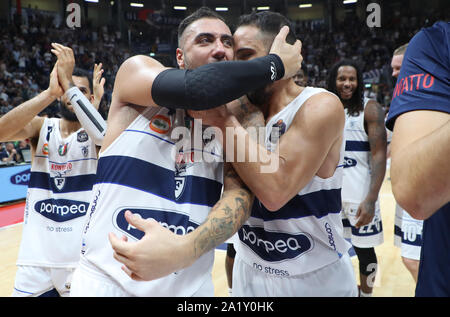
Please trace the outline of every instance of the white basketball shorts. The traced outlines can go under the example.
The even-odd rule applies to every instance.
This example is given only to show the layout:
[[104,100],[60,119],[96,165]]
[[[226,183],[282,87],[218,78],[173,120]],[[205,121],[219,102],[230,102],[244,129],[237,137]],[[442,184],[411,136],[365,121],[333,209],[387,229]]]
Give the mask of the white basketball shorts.
[[343,255],[340,259],[324,267],[309,273],[288,277],[284,277],[269,275],[251,266],[243,261],[237,252],[235,259],[233,270],[233,284],[232,293],[233,297],[354,297],[358,296],[358,290],[352,263],[348,254]]
[[56,296],[67,297],[69,295],[74,268],[51,268],[19,265],[17,270],[13,293],[11,296],[16,297],[32,297],[47,296],[53,291]]
[[396,204],[395,218],[394,231],[394,245],[401,248],[401,256],[407,258],[415,260],[420,260],[420,255],[422,242],[422,238],[423,220],[419,220],[412,218],[410,214],[399,206],[400,205]]
[[[74,272],[70,294],[71,297],[130,297],[134,296],[121,287],[120,285],[113,280],[101,275],[97,274],[81,263]],[[210,297],[214,296],[214,286],[211,279],[206,279],[206,281],[198,291],[192,297]]]

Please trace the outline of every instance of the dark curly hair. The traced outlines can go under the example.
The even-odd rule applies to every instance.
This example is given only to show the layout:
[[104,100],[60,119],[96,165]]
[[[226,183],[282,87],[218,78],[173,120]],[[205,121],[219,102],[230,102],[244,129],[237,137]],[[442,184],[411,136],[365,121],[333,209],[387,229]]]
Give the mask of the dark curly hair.
[[334,64],[330,70],[327,81],[327,89],[331,92],[335,94],[341,99],[337,91],[336,81],[338,70],[341,66],[351,66],[356,69],[357,77],[357,88],[350,100],[346,101],[346,108],[348,112],[351,116],[356,116],[364,109],[363,100],[364,87],[361,69],[357,63],[352,60],[344,59]]

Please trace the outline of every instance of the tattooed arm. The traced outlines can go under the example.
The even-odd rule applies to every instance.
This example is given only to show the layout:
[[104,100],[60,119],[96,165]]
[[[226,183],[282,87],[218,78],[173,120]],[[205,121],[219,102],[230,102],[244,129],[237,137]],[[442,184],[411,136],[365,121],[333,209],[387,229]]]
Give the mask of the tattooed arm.
[[357,212],[358,222],[354,225],[358,227],[366,225],[372,221],[375,211],[375,204],[378,198],[379,192],[384,179],[386,168],[386,154],[387,142],[386,129],[384,123],[384,112],[380,105],[374,101],[370,101],[365,108],[364,115],[370,148],[370,161],[371,175],[369,189],[366,198],[360,205]]
[[[200,255],[212,248],[222,243],[232,236],[245,222],[249,218],[251,211],[251,207],[254,200],[254,196],[237,174],[231,163],[225,163],[224,170],[224,191],[221,199],[214,207],[205,223],[210,222],[210,227],[216,230],[209,230],[209,227],[205,227],[198,235],[195,242],[195,254]],[[260,128],[264,126],[264,117],[260,109],[250,103],[245,96],[227,104],[228,111],[234,115],[245,129],[252,127]],[[264,133],[264,129],[257,129],[255,135],[251,135],[255,141],[264,140],[264,135],[259,136],[260,133]]]
[[114,253],[114,258],[123,264],[122,268],[133,280],[153,280],[167,275],[187,267],[191,265],[201,256],[227,240],[236,232],[249,217],[253,197],[234,171],[230,164],[226,164],[224,171],[224,189],[222,197],[211,210],[205,222],[193,231],[185,235],[178,235],[163,227],[153,219],[142,219],[138,214],[134,215],[128,210],[125,214],[126,220],[133,226],[145,233],[144,237],[136,242],[128,242],[126,238],[118,239],[112,232],[109,237]]
[[254,197],[237,175],[230,163],[226,163],[224,169],[224,189],[222,197],[211,210],[206,220],[196,231],[194,242],[194,249],[195,259],[208,251],[224,242],[234,234],[244,223],[249,217]]

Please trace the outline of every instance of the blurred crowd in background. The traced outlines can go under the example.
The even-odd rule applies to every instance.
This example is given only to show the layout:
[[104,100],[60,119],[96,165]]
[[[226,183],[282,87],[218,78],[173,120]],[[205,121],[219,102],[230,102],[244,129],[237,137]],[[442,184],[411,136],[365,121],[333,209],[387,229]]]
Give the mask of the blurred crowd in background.
[[[37,9],[25,11],[25,16],[8,24],[0,20],[0,116],[33,97],[48,87],[49,75],[55,62],[55,58],[50,51],[52,41],[72,47],[76,58],[76,66],[92,72],[95,63],[103,63],[105,82],[105,91],[100,107],[102,113],[107,116],[113,88],[115,74],[123,61],[134,54],[149,54],[160,60],[165,66],[176,67],[174,51],[177,44],[177,23],[168,23],[162,27],[139,19],[129,24],[132,35],[140,39],[131,43],[130,38],[123,38],[117,27],[105,26],[96,28],[88,25],[75,30],[70,29],[50,15]],[[355,16],[348,16],[341,22],[336,23],[332,31],[323,23],[315,21],[292,21],[298,38],[302,41],[302,52],[307,80],[307,85],[325,88],[329,68],[340,59],[347,58],[356,60],[361,66],[366,87],[366,94],[375,99],[388,110],[394,83],[390,66],[393,50],[399,46],[408,42],[422,27],[430,25],[438,20],[446,19],[445,12],[431,12],[424,10],[423,14],[411,13],[406,6],[402,12],[393,12],[390,19],[383,22],[383,28],[369,28],[364,21]],[[58,105],[56,101],[39,115],[51,117],[58,116]],[[163,45],[166,51],[173,50],[172,54],[156,54]],[[6,144],[0,144],[0,153],[5,151]],[[19,148],[19,141],[14,147]]]

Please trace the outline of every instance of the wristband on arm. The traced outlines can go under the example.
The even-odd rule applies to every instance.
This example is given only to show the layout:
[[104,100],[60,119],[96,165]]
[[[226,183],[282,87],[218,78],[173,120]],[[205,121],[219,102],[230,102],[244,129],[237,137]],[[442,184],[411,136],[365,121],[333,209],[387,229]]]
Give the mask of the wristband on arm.
[[80,90],[76,87],[72,87],[66,91],[67,97],[71,103],[75,113],[81,125],[86,131],[88,135],[92,138],[96,145],[101,146],[106,130],[107,125],[105,121],[100,114]]
[[194,110],[205,110],[225,104],[242,96],[251,91],[262,88],[267,85],[279,79],[283,78],[285,70],[282,61],[278,55],[270,54],[269,55],[253,59],[249,61],[226,61],[207,64],[192,70],[171,69],[161,72],[155,79],[152,86],[152,98],[157,105],[169,108],[178,108]]

